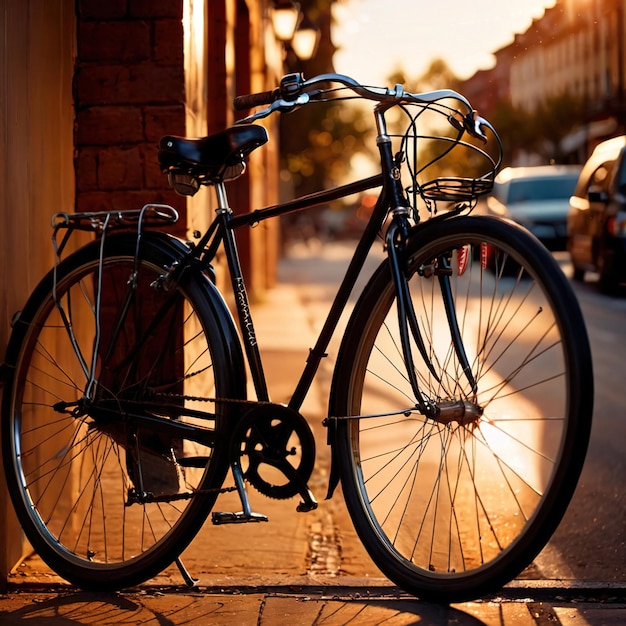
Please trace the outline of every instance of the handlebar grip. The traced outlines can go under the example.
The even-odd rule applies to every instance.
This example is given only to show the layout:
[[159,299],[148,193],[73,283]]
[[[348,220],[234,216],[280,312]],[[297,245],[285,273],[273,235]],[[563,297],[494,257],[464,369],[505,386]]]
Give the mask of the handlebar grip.
[[273,90],[254,94],[238,96],[234,97],[234,106],[235,110],[239,111],[270,104],[273,102],[277,94],[278,90]]

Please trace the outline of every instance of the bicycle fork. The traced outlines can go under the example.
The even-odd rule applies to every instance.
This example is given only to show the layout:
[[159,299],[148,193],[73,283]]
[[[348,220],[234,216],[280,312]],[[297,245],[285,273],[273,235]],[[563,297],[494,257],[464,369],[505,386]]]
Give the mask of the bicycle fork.
[[[406,219],[406,208],[395,209],[392,220],[386,235],[386,243],[390,270],[396,293],[397,310],[401,349],[406,367],[406,372],[419,410],[425,417],[445,423],[452,421],[464,422],[464,416],[468,407],[472,408],[475,406],[461,400],[450,402],[437,402],[433,399],[425,398],[421,392],[412,354],[411,340],[413,340],[425,365],[438,384],[442,382],[424,342],[410,294],[406,271],[405,254],[408,237],[408,223]],[[453,346],[461,368],[474,393],[477,387],[462,340],[454,303],[450,280],[451,271],[449,259],[442,255],[437,260],[437,265],[433,272],[437,274]]]

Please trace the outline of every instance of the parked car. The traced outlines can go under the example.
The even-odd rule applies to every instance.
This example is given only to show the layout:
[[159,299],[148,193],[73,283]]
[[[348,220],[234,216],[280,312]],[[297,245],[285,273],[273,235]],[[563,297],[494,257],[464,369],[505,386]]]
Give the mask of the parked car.
[[551,250],[565,250],[567,235],[567,219],[570,197],[573,192],[581,170],[580,166],[552,165],[554,166],[508,167],[502,170],[496,177],[493,191],[487,199],[486,208],[489,214],[510,218],[528,229]]
[[626,281],[626,136],[621,136],[604,142],[598,145],[584,166],[570,203],[568,218],[568,238],[567,247],[571,256],[575,279],[582,280],[586,271],[593,271],[599,273],[599,287],[605,293],[613,292],[620,283]]

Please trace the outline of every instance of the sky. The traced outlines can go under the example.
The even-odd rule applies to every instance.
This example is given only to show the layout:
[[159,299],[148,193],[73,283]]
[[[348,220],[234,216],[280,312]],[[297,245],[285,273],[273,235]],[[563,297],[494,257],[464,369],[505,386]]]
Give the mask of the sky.
[[334,4],[333,11],[336,23],[333,29],[333,42],[339,49],[333,57],[336,72],[348,75],[365,84],[387,85],[387,79],[396,69],[403,69],[407,78],[416,78],[423,74],[433,58],[443,58],[460,79],[468,78],[477,70],[491,68],[494,63],[493,52],[513,41],[514,34],[524,32],[535,18],[542,17],[545,8],[554,6],[555,0],[340,0]]

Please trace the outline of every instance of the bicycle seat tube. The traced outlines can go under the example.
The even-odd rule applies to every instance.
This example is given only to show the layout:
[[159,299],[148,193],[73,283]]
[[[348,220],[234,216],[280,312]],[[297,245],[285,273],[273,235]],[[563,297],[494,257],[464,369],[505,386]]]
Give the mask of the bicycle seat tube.
[[251,314],[247,292],[237,249],[234,231],[229,225],[232,215],[232,210],[229,206],[224,182],[217,182],[215,186],[218,207],[216,211],[220,223],[221,233],[232,285],[241,332],[255,390],[259,401],[269,401],[269,396],[261,359],[256,338],[256,334]]

